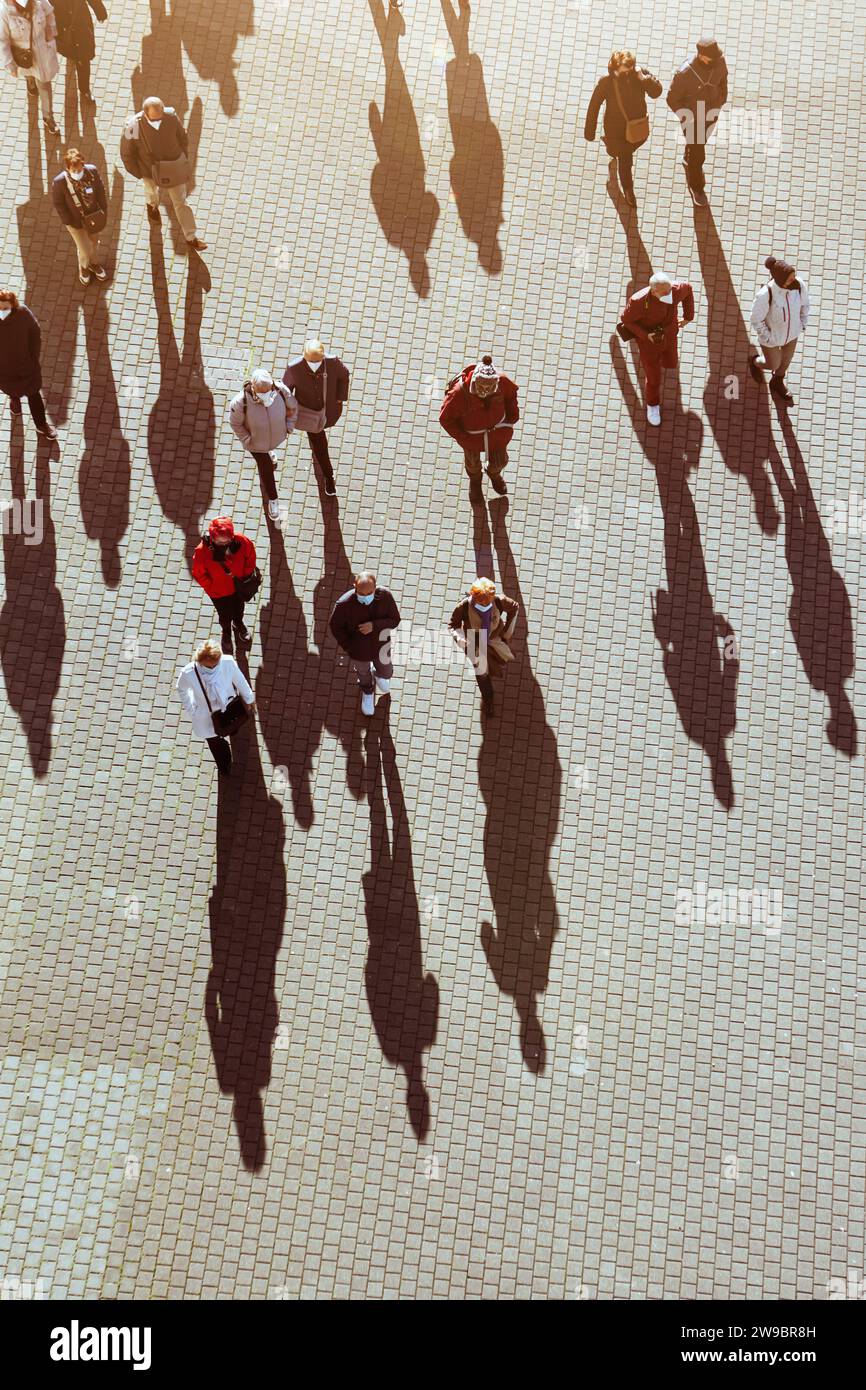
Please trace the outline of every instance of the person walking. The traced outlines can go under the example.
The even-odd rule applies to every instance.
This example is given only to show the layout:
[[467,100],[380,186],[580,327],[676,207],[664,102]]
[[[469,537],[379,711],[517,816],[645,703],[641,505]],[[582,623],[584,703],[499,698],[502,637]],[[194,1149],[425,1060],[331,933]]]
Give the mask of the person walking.
[[585,120],[584,136],[587,141],[594,142],[600,109],[604,104],[603,137],[606,150],[615,165],[624,198],[629,205],[636,206],[633,182],[633,153],[648,140],[650,130],[645,97],[657,98],[664,88],[657,78],[636,65],[635,55],[627,50],[616,50],[611,54],[607,75],[600,78],[593,92]]
[[97,258],[97,243],[99,234],[106,224],[108,207],[106,193],[102,179],[95,165],[86,163],[80,151],[74,147],[67,150],[64,159],[65,168],[52,181],[52,198],[54,206],[76,247],[77,252],[80,284],[88,285],[94,277],[99,281],[105,281],[108,274]]
[[298,412],[298,404],[294,396],[282,383],[277,383],[270,372],[260,369],[252,373],[250,380],[244,383],[242,391],[230,401],[229,417],[232,428],[244,447],[255,459],[270,518],[276,521],[281,517],[276,478],[276,469],[272,451],[280,446],[295,429]]
[[255,705],[254,693],[233,656],[223,653],[215,642],[206,641],[197,650],[193,661],[181,669],[175,687],[183,706],[190,718],[194,735],[205,740],[221,775],[229,776],[232,768],[232,749],[229,740],[245,721]]
[[57,25],[57,50],[75,68],[78,93],[82,109],[86,105],[95,109],[95,103],[91,90],[91,64],[96,52],[94,26],[91,11],[99,23],[104,23],[108,16],[102,0],[51,0],[55,12]]
[[495,583],[489,578],[478,577],[474,580],[465,599],[454,609],[449,622],[449,628],[459,648],[465,653],[475,669],[476,680],[482,695],[482,713],[490,717],[495,713],[493,675],[502,673],[506,664],[515,659],[510,644],[516,624],[519,608],[517,601],[497,592]]
[[728,71],[723,52],[714,38],[698,40],[695,56],[680,67],[672,80],[666,100],[667,104],[680,120],[685,140],[683,163],[688,187],[695,206],[707,207],[704,170],[706,146],[714,131],[719,116],[728,96]]
[[668,274],[662,272],[651,275],[648,287],[629,297],[618,328],[624,339],[636,338],[646,380],[647,419],[654,427],[661,424],[660,399],[662,368],[672,369],[678,366],[678,334],[681,328],[694,319],[694,298],[691,286],[686,281],[674,281]]
[[57,26],[55,12],[48,0],[0,0],[0,63],[11,76],[25,76],[28,91],[38,93],[44,129],[52,136],[60,137],[61,132],[54,119],[52,82],[59,71],[57,43]]
[[218,517],[211,521],[193,555],[192,576],[210,597],[219,618],[222,634],[222,652],[232,654],[232,628],[240,647],[249,647],[252,638],[244,622],[244,603],[253,597],[261,582],[261,576],[256,564],[256,550],[251,540],[235,531],[233,521],[228,517]]
[[13,416],[20,416],[22,412],[21,398],[26,396],[33,421],[38,433],[51,440],[57,439],[57,431],[47,420],[45,406],[41,392],[41,331],[38,322],[27,305],[20,302],[12,291],[0,288],[0,390],[10,398],[10,409]]
[[518,387],[513,381],[497,370],[490,355],[485,355],[478,364],[471,364],[449,382],[439,417],[442,428],[461,445],[464,451],[464,466],[470,481],[470,501],[474,503],[483,501],[481,451],[485,453],[487,460],[486,471],[493,489],[498,495],[507,495],[507,487],[501,474],[508,462],[507,446],[513,435],[513,425],[519,420]]
[[188,135],[174,109],[166,106],[159,97],[151,96],[144,100],[141,110],[128,121],[124,129],[120,150],[122,162],[130,174],[142,180],[145,194],[148,218],[153,225],[161,224],[159,205],[160,190],[165,191],[172,203],[187,244],[196,251],[207,250],[207,243],[199,239],[194,215],[187,201],[187,185],[191,177],[188,155]]
[[391,634],[399,626],[401,619],[395,600],[389,590],[377,586],[377,577],[372,571],[363,571],[355,576],[354,587],[337,599],[330,617],[330,629],[338,644],[347,654],[361,690],[361,709],[364,716],[373,716],[375,707],[375,686],[381,694],[389,694],[393,668],[390,649]]
[[301,407],[299,428],[307,432],[310,447],[315,461],[321,471],[326,496],[337,496],[326,431],[340,419],[344,403],[348,400],[350,371],[336,354],[327,354],[320,339],[311,339],[305,344],[303,354],[289,361],[282,381],[293,393]]
[[794,398],[785,384],[785,375],[795,352],[800,335],[807,327],[810,310],[810,301],[806,284],[793,265],[779,258],[768,256],[764,263],[772,279],[759,290],[752,305],[751,322],[761,347],[761,353],[750,358],[749,369],[753,378],[763,385],[765,369],[771,369],[770,389],[779,401],[789,406],[794,404]]

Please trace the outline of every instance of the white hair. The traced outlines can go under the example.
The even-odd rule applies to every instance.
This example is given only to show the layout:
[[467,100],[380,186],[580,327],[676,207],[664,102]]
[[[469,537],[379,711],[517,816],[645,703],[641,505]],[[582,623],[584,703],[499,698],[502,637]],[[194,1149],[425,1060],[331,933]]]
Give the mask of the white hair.
[[155,106],[164,110],[164,104],[161,98],[157,96],[149,96],[142,102],[142,111],[146,112],[150,107]]
[[650,287],[659,287],[663,285],[672,286],[673,282],[672,277],[666,273],[662,272],[658,272],[651,276],[649,282]]
[[269,389],[273,383],[273,379],[272,374],[263,369],[256,369],[251,376],[251,384],[253,387],[260,386],[267,386]]
[[306,354],[310,352],[324,354],[325,349],[323,343],[318,338],[309,338],[304,346],[304,353]]

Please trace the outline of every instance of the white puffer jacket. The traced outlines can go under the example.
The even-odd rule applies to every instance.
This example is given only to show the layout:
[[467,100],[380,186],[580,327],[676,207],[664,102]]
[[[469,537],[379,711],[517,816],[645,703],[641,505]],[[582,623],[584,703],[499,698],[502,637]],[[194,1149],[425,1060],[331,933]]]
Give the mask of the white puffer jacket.
[[751,322],[761,346],[780,347],[797,338],[807,325],[810,309],[809,295],[805,282],[798,276],[799,289],[783,289],[773,280],[759,290],[751,309]]

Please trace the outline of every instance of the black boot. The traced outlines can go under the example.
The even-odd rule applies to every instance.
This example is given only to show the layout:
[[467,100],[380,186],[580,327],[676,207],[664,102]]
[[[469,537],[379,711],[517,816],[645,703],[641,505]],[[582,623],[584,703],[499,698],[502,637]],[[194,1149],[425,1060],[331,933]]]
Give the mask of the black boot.
[[233,646],[231,632],[231,628],[222,628],[221,647],[223,653],[229,655],[233,655]]

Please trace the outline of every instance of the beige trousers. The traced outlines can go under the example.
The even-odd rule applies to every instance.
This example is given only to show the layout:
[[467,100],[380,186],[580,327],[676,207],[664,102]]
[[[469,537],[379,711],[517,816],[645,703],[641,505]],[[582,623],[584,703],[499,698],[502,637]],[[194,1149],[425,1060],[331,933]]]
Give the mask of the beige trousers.
[[[187,202],[187,194],[185,184],[163,190],[171,201],[186,240],[191,241],[196,238],[196,222],[192,211]],[[144,188],[146,200],[150,206],[157,207],[159,202],[160,190],[157,184],[152,180],[145,177],[142,181]]]
[[86,271],[90,265],[98,264],[96,258],[96,244],[94,240],[84,228],[78,228],[67,225],[67,229],[76,246],[79,266],[80,271]]
[[777,379],[783,379],[796,350],[798,339],[796,338],[781,347],[764,347],[759,350],[761,354],[756,361],[757,367],[769,367]]

